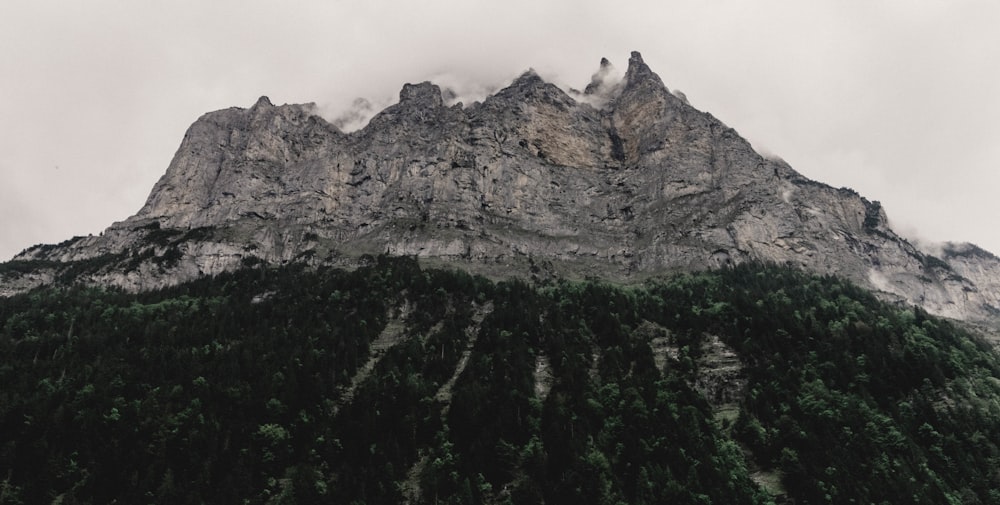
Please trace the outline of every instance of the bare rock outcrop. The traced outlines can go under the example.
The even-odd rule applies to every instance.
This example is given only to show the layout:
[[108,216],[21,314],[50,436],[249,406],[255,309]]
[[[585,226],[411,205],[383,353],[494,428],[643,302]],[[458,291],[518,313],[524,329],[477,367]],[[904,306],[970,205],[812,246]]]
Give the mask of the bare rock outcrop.
[[574,277],[594,276],[627,281],[674,271],[714,268],[753,260],[788,264],[818,273],[842,275],[902,302],[921,305],[932,313],[970,320],[994,319],[1000,306],[1000,259],[970,246],[952,246],[939,258],[927,255],[891,231],[882,206],[848,189],[837,189],[805,178],[782,161],[761,156],[737,132],[670,91],[635,51],[621,83],[607,79],[610,64],[606,59],[584,93],[568,93],[529,71],[480,103],[446,105],[440,88],[432,83],[406,84],[397,103],[378,113],[364,128],[347,134],[317,115],[313,105],[274,105],[264,96],[249,109],[233,108],[205,114],[190,127],[169,167],[137,214],[110,227],[102,235],[28,249],[14,259],[29,268],[9,269],[0,283],[7,294],[64,278],[145,290],[256,263],[300,262],[350,265],[366,254],[412,255],[496,276],[529,275],[531,271]]

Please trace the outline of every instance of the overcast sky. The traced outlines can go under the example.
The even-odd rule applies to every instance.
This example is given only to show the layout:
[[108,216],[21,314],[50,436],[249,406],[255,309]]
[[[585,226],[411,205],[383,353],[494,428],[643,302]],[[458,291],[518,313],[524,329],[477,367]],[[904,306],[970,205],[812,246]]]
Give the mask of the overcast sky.
[[1000,254],[1000,121],[1000,2],[989,0],[656,1],[636,2],[465,0],[195,1],[3,0],[0,13],[0,261],[35,243],[56,243],[76,235],[94,234],[136,212],[168,165],[187,127],[203,113],[232,106],[249,107],[262,94],[277,104],[315,102],[331,117],[361,96],[383,105],[394,101],[403,83],[433,80],[472,94],[503,85],[530,66],[555,84],[583,88],[603,55],[624,72],[630,50],[638,50],[669,88],[682,90],[695,107],[711,113],[749,139],[758,150],[783,158],[804,175],[829,184],[854,188],[869,199],[881,201],[898,233],[931,241],[971,241]]

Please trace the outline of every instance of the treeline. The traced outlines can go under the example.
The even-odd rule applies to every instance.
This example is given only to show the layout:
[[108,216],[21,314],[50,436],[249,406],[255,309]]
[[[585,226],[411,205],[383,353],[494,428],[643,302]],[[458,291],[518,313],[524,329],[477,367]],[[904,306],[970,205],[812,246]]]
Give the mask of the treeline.
[[[540,287],[521,281],[494,282],[460,272],[421,269],[414,259],[378,257],[356,270],[257,267],[140,295],[86,287],[40,289],[0,301],[0,503],[549,503],[768,503],[774,499],[751,478],[752,471],[782,476],[782,492],[797,503],[1000,503],[1000,366],[991,346],[953,326],[914,309],[889,306],[842,280],[770,266],[745,266],[621,287],[597,282],[562,282]],[[694,387],[709,335],[718,337],[738,354],[746,380],[735,419],[717,419],[712,406]]]

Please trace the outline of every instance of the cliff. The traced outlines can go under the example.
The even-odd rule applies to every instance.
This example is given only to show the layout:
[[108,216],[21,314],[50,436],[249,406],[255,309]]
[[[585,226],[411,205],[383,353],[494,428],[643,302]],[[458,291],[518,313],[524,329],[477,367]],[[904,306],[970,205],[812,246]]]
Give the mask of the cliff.
[[164,286],[261,262],[354,265],[365,254],[415,255],[426,263],[448,265],[494,276],[595,277],[630,282],[669,272],[707,269],[753,261],[789,264],[815,273],[841,275],[897,301],[920,305],[933,314],[975,321],[991,320],[1000,306],[1000,260],[988,253],[970,254],[971,246],[954,246],[940,258],[925,254],[893,232],[880,205],[846,188],[836,189],[802,176],[783,161],[762,156],[734,130],[671,92],[634,51],[622,83],[608,82],[606,59],[585,92],[565,91],[529,71],[481,103],[447,105],[440,88],[430,82],[404,85],[397,103],[378,113],[364,128],[347,134],[319,116],[312,105],[274,105],[264,96],[249,109],[233,108],[205,114],[190,127],[169,167],[137,214],[111,226],[101,236],[80,238],[55,246],[35,246],[19,255],[3,275],[3,291],[8,294],[44,283],[75,280],[141,290]]

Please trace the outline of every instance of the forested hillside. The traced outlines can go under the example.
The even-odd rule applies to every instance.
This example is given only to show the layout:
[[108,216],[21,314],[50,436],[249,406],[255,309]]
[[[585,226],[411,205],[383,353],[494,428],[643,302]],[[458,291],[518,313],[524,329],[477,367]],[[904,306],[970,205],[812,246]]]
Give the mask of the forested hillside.
[[[135,294],[81,286],[41,288],[0,302],[0,504],[75,503],[421,503],[610,503],[1000,503],[1000,362],[988,343],[917,309],[889,306],[845,281],[769,266],[746,266],[670,278],[627,287],[597,282],[495,282],[458,272],[421,269],[413,259],[377,257],[356,270],[255,267],[154,292]],[[707,367],[720,347],[738,357],[740,379],[718,385],[716,394],[732,396],[729,409],[703,387]]]

